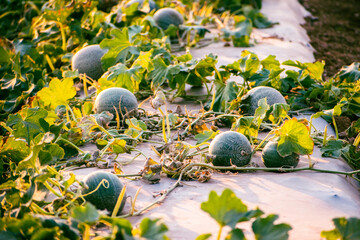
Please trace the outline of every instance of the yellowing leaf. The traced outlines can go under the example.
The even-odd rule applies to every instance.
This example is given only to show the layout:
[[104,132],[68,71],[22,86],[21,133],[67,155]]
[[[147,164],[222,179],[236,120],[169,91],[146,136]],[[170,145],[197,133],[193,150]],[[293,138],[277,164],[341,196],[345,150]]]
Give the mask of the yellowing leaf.
[[110,146],[113,152],[117,154],[119,154],[127,152],[126,143],[126,141],[122,139],[114,139]]
[[49,87],[46,87],[39,91],[37,95],[43,101],[45,105],[50,105],[54,110],[57,106],[62,105],[67,105],[67,101],[72,98],[76,95],[76,91],[72,78],[66,78],[62,80],[62,81],[56,78],[53,78],[49,84]]
[[303,123],[295,118],[289,119],[291,120],[286,120],[282,126],[279,130],[277,134],[280,138],[278,142],[278,151],[281,156],[287,156],[293,154],[291,153],[296,153],[301,155],[305,155],[313,153],[314,143],[310,135],[310,132],[307,126]]

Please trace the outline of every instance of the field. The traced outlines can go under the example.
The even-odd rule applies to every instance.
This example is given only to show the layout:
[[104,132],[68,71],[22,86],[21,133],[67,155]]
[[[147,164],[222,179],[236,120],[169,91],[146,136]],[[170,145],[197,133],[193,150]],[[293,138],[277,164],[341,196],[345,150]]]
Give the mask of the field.
[[359,12],[360,4],[356,1],[340,2],[331,0],[322,9],[323,1],[272,0],[180,1],[134,1],[6,0],[0,4],[0,172],[0,239],[270,239],[360,239],[359,183],[360,163],[360,113]]

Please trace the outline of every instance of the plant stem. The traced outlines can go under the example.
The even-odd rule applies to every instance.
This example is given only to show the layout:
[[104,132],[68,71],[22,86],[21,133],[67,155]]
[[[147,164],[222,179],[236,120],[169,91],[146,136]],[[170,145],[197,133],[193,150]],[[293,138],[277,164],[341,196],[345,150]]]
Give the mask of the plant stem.
[[334,128],[336,135],[336,140],[340,139],[339,138],[338,130],[336,122],[334,116],[332,116],[332,120],[333,122]]
[[123,178],[130,177],[140,177],[143,175],[139,174],[116,174],[117,177],[125,177]]
[[79,152],[83,154],[84,154],[86,153],[73,143],[68,140],[63,138],[60,136],[59,136],[55,142],[56,144],[58,141],[62,141],[65,142],[73,147]]
[[[175,183],[171,187],[164,191],[160,198],[153,202],[136,212],[132,214],[130,213],[119,217],[123,218],[133,216],[138,216],[147,210],[153,207],[154,205],[159,204],[177,187],[181,185],[181,181],[183,176],[187,171],[196,166],[200,167],[209,168],[215,170],[226,170],[247,171],[251,172],[260,171],[269,171],[286,172],[290,172],[307,171],[305,170],[325,173],[338,174],[353,177],[352,175],[359,174],[360,170],[357,170],[349,172],[345,172],[337,171],[322,169],[317,169],[312,167],[296,168],[275,168],[253,167],[239,167],[231,166],[227,167],[221,166],[215,166],[203,163],[190,163],[185,167],[181,170],[179,177]],[[120,176],[122,175],[117,175]],[[353,178],[356,179],[358,178]]]
[[267,135],[260,143],[253,151],[255,153],[263,144],[270,136],[272,133],[273,135],[273,131],[270,131]]
[[58,22],[59,25],[62,38],[62,48],[65,53],[67,51],[66,44],[66,36],[63,24],[60,22]]
[[77,122],[77,120],[75,114],[72,109],[68,104],[67,107],[69,110],[74,121]]
[[219,232],[218,230],[217,240],[220,240],[221,238],[222,231],[223,227],[223,225],[220,225]]

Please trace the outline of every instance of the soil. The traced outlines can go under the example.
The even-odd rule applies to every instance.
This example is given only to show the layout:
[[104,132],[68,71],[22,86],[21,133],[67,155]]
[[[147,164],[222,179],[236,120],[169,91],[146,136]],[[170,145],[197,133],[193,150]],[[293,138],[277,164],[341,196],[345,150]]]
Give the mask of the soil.
[[360,62],[360,0],[354,0],[341,1],[337,0],[299,0],[303,5],[312,15],[312,17],[306,19],[306,24],[303,26],[306,30],[311,40],[311,44],[316,51],[315,54],[315,58],[319,61],[324,60],[326,64],[324,74],[326,76],[332,76],[340,70],[342,66],[349,65],[354,62]]

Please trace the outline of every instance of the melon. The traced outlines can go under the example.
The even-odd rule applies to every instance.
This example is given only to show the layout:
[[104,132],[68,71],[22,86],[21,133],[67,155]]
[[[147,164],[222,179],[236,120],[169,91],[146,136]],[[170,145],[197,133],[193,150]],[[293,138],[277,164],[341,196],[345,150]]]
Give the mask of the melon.
[[209,148],[209,152],[210,156],[213,160],[213,166],[228,166],[235,165],[239,167],[246,165],[250,162],[252,156],[252,152],[251,145],[248,139],[242,134],[237,132],[232,131],[228,131],[220,134],[215,137],[211,143]]
[[99,45],[91,45],[86,47],[85,47],[80,50],[73,56],[72,61],[72,68],[73,70],[77,70],[81,74],[85,74],[91,78],[95,80],[99,79],[102,75],[104,71],[102,67],[101,60],[102,56],[106,53],[106,50],[102,49],[101,49]]
[[[94,205],[97,209],[102,210],[107,210],[111,214],[115,207],[119,196],[124,186],[118,177],[114,174],[103,171],[97,171],[87,175],[83,181],[87,187],[82,192],[86,201],[87,201]],[[124,207],[126,199],[125,194],[119,209],[118,214],[121,212]],[[103,180],[107,180],[102,184],[100,184]],[[100,186],[95,192],[94,190],[100,185]]]
[[165,30],[171,25],[175,25],[173,26],[179,27],[179,25],[183,24],[184,20],[183,16],[176,10],[172,8],[163,8],[155,12],[153,17],[157,25],[164,30]]
[[94,105],[94,109],[96,113],[100,113],[106,111],[110,112],[113,116],[114,120],[117,114],[115,108],[116,108],[120,118],[122,119],[124,115],[128,113],[131,116],[137,113],[138,103],[136,98],[133,93],[126,89],[117,87],[107,88],[109,89],[104,90],[97,95]]
[[110,12],[110,10],[111,10],[113,6],[117,5],[119,1],[117,0],[99,0],[99,3],[97,7],[98,9],[106,12]]
[[277,150],[278,142],[273,141],[269,141],[265,146],[262,152],[262,160],[265,166],[271,168],[279,168],[281,167],[286,168],[295,167],[298,165],[299,159],[299,154],[293,153],[292,154],[285,157],[283,157],[279,154]]
[[[127,8],[134,4],[134,3],[138,3],[138,10],[141,7],[144,2],[144,0],[132,0],[128,2],[125,6]],[[156,4],[153,0],[149,0],[148,3],[149,3],[150,11],[150,12],[154,10],[154,9],[156,10],[158,8]]]
[[266,98],[267,102],[268,105],[271,106],[276,103],[282,103],[286,104],[286,100],[285,99],[279,91],[273,88],[264,86],[260,86],[252,89],[245,95],[241,98],[242,103],[249,104],[249,107],[247,113],[251,115],[255,115],[255,111],[258,107],[258,103],[260,99]]

